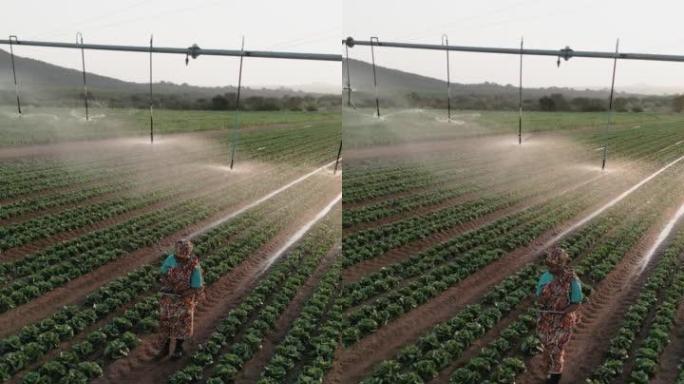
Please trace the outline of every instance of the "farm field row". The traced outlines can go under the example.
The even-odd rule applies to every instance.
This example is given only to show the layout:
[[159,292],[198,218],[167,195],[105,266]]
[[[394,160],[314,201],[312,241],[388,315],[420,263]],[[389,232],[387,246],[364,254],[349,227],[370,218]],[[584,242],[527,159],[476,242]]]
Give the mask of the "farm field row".
[[[339,119],[329,114],[263,114],[247,118],[246,129],[241,132],[234,171],[227,167],[232,135],[219,131],[228,115],[205,113],[194,117],[206,120],[190,130],[183,128],[189,116],[168,114],[170,127],[153,146],[133,137],[91,140],[90,135],[60,136],[60,142],[45,146],[13,146],[0,149],[0,173],[6,182],[0,188],[0,382],[17,383],[155,382],[178,381],[185,366],[196,366],[208,349],[227,344],[212,335],[229,313],[241,313],[245,305],[264,299],[264,316],[243,324],[253,330],[243,343],[253,342],[254,331],[275,347],[282,341],[271,333],[300,335],[293,327],[305,327],[325,344],[332,336],[320,331],[314,309],[329,310],[330,296],[339,284],[340,267],[337,261],[341,239],[341,176],[331,172],[340,140]],[[156,377],[145,377],[139,370],[156,362],[159,303],[159,266],[176,238],[193,236],[196,254],[202,262],[207,295],[200,301],[195,321],[196,341],[186,345],[186,360],[164,362]],[[271,359],[279,360],[274,353],[243,357],[249,377],[261,377]],[[291,370],[291,375],[314,376],[320,363],[315,356],[301,356],[296,360],[301,369]],[[262,327],[266,319],[272,329]]]
[[[533,131],[521,146],[502,142],[501,132],[512,116],[483,113],[479,115],[463,114],[464,126],[435,121],[431,111],[407,111],[378,120],[363,116],[353,117],[343,130],[351,151],[345,153],[344,191],[351,190],[343,206],[343,285],[338,301],[342,313],[340,340],[326,383],[537,383],[544,380],[532,290],[543,269],[543,250],[556,243],[569,251],[574,268],[585,284],[586,302],[581,310],[582,321],[568,347],[568,360],[573,362],[564,375],[563,382],[622,383],[662,382],[659,377],[676,377],[678,359],[665,355],[665,349],[683,350],[674,325],[681,312],[680,266],[684,256],[682,224],[667,225],[684,200],[678,186],[684,178],[683,148],[675,144],[684,138],[677,117],[618,115],[615,128],[607,137],[597,114],[553,115],[559,125],[544,125],[543,114],[528,116]],[[609,150],[608,171],[600,172],[600,153],[594,150],[607,141]]]

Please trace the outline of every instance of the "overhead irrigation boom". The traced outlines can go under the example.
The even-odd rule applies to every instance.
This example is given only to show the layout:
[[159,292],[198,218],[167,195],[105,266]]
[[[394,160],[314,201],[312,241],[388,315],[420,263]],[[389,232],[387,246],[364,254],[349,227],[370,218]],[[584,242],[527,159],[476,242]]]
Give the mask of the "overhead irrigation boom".
[[274,51],[250,51],[218,49],[204,49],[195,45],[185,48],[139,46],[94,44],[81,44],[54,42],[36,41],[20,40],[0,40],[0,44],[12,44],[15,46],[27,46],[82,49],[94,50],[117,51],[147,53],[151,52],[156,53],[160,53],[190,55],[193,59],[202,56],[222,56],[267,58],[305,60],[324,61],[342,61],[342,55],[315,53],[284,52]]
[[[240,57],[239,77],[237,90],[236,119],[235,131],[237,134],[239,128],[240,94],[242,79],[243,58],[247,57],[258,58],[283,59],[342,62],[342,55],[318,53],[310,53],[271,51],[252,51],[244,49],[244,36],[242,42],[241,50],[211,49],[202,49],[196,44],[186,48],[166,47],[154,47],[152,35],[149,41],[149,45],[141,46],[97,44],[84,44],[82,34],[78,33],[76,43],[70,43],[39,41],[19,40],[15,35],[11,35],[7,40],[0,39],[0,44],[8,44],[10,48],[13,77],[17,102],[18,114],[22,114],[14,56],[14,46],[50,47],[54,48],[81,49],[83,81],[83,86],[86,120],[88,120],[88,93],[86,81],[85,58],[84,50],[94,50],[132,52],[136,52],[149,54],[149,99],[150,121],[150,143],[154,142],[153,90],[152,85],[152,53],[177,54],[185,55],[186,66],[190,57],[195,59],[201,56],[225,56]],[[230,169],[234,166],[237,142],[231,142]]]
[[[448,38],[443,34],[441,44],[427,44],[396,42],[387,42],[381,41],[376,37],[372,37],[368,40],[356,40],[352,37],[348,37],[341,42],[348,48],[356,46],[370,46],[371,50],[373,77],[376,99],[376,106],[379,114],[379,106],[375,64],[374,47],[382,47],[447,51],[447,107],[449,119],[451,115],[451,103],[449,61],[448,52],[452,51],[482,53],[519,55],[520,59],[519,70],[519,107],[518,130],[518,143],[522,145],[522,114],[523,102],[522,98],[523,60],[524,55],[557,57],[557,65],[560,65],[562,59],[566,61],[573,57],[613,59],[613,65],[609,101],[607,129],[612,126],[612,118],[616,68],[618,60],[631,60],[677,62],[684,62],[684,55],[657,54],[643,53],[622,53],[618,51],[619,39],[614,52],[594,51],[576,51],[567,46],[559,50],[537,49],[525,49],[521,38],[520,48],[507,48],[493,47],[449,45]],[[601,170],[605,169],[607,157],[607,143],[604,143]],[[603,135],[605,140],[607,135]]]
[[[356,40],[351,37],[349,37],[342,42],[351,48],[356,45],[363,46],[388,47],[399,48],[422,49],[445,51],[443,50],[465,52],[523,55],[550,56],[557,57],[567,60],[574,57],[598,58],[613,59],[617,58],[615,52],[603,51],[576,51],[567,46],[559,50],[507,48],[451,45],[433,44],[426,44],[391,42],[378,41],[375,38],[371,41]],[[617,59],[630,60],[660,61],[673,62],[684,62],[684,55],[655,54],[643,53],[618,53]]]

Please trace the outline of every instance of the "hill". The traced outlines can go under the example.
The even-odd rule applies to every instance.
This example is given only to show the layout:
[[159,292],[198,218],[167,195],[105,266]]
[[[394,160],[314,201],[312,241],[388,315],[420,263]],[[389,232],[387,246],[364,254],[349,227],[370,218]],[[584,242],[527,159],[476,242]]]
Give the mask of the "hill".
[[[42,61],[15,55],[18,76],[22,89],[30,93],[71,90],[78,92],[82,81],[82,76],[80,71],[55,65]],[[88,88],[94,92],[137,94],[147,93],[149,84],[124,81],[114,78],[88,72]],[[232,86],[222,87],[204,87],[166,82],[154,83],[155,93],[162,94],[181,94],[196,98],[210,98],[218,94],[234,93],[237,88]],[[322,93],[305,92],[282,87],[274,88],[258,88],[243,87],[245,96],[282,97],[286,95],[295,96],[318,96]],[[0,77],[0,90],[13,90],[10,55],[7,51],[0,49]]]
[[[396,69],[376,65],[378,92],[383,104],[390,106],[404,107],[413,106],[446,108],[446,81]],[[552,104],[551,110],[598,110],[607,108],[608,89],[578,89],[562,87],[530,88],[524,87],[524,102],[526,109],[542,109]],[[518,105],[518,87],[510,84],[504,85],[488,82],[471,84],[451,83],[452,106],[464,109],[516,109]],[[374,96],[372,66],[367,62],[349,59],[353,103],[357,105],[368,106],[373,105]],[[657,110],[670,107],[672,96],[657,96],[623,92],[617,92],[616,97],[626,109],[635,107],[647,110]],[[346,62],[343,66],[343,80],[346,86]],[[554,103],[558,108],[554,109]]]

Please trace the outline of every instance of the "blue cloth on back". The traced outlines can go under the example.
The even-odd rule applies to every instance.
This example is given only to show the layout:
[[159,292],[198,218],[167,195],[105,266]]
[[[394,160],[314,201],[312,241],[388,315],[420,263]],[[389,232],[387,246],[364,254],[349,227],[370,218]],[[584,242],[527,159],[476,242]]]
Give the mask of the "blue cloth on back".
[[[201,288],[204,284],[202,275],[201,266],[197,265],[194,269],[191,275],[191,280],[190,284],[192,288]],[[176,259],[174,254],[170,254],[165,260],[162,265],[161,270],[161,274],[168,274],[169,269],[177,267],[178,263]]]
[[[581,281],[577,278],[573,278],[571,283],[570,298],[570,303],[577,304],[581,303],[584,297],[582,291],[581,285]],[[539,296],[546,285],[553,281],[554,277],[552,273],[546,270],[540,277],[537,283],[536,288],[536,295]]]

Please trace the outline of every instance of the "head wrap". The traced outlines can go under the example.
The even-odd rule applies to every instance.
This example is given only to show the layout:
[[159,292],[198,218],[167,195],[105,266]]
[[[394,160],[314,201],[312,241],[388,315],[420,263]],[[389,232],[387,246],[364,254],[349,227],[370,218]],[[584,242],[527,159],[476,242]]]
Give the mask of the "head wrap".
[[570,258],[567,252],[562,248],[558,247],[554,247],[548,251],[546,256],[545,263],[550,267],[561,269],[569,269]]
[[190,240],[186,239],[181,239],[176,242],[175,247],[176,256],[183,258],[186,258],[190,256],[192,252],[193,248],[192,242]]

